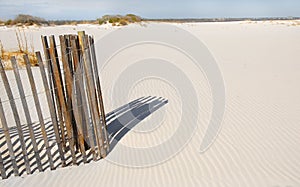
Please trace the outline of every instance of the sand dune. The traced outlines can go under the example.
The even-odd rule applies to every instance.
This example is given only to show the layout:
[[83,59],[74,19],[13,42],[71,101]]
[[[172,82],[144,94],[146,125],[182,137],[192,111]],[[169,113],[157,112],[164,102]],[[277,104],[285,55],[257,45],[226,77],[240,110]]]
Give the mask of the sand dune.
[[[292,186],[300,186],[300,114],[300,90],[299,86],[300,74],[299,52],[300,48],[300,27],[281,24],[235,22],[233,23],[195,23],[171,24],[187,31],[203,42],[216,60],[223,78],[226,92],[224,116],[213,116],[212,120],[223,119],[221,129],[213,144],[204,152],[200,152],[200,146],[207,130],[213,107],[213,99],[209,82],[204,72],[196,68],[188,57],[179,53],[174,48],[148,43],[144,45],[127,48],[113,57],[108,64],[99,66],[105,106],[109,123],[114,125],[109,127],[111,137],[118,138],[117,133],[122,133],[107,158],[94,162],[38,173],[29,176],[17,177],[12,176],[8,179],[0,181],[0,186],[129,186]],[[164,79],[174,70],[164,68],[165,78],[149,77],[150,70],[134,74],[136,66],[134,64],[144,58],[151,58],[167,60],[185,75],[194,91],[186,90],[184,79],[179,79],[178,85]],[[24,31],[32,35],[37,49],[41,49],[39,35],[74,33],[78,30],[84,30],[97,38],[101,38],[114,31],[122,28],[105,28],[101,26],[79,26],[48,27],[31,29]],[[182,148],[180,145],[185,137],[185,132],[181,132],[172,142],[168,142],[181,127],[179,123],[185,104],[190,108],[190,118],[183,124],[188,132],[192,132]],[[2,44],[13,47],[14,43],[7,38],[14,35],[13,30],[0,28]],[[132,112],[141,115],[136,119],[128,120],[131,114],[126,113],[126,104],[131,102],[130,106],[136,108]],[[182,89],[192,102],[187,104],[178,92]],[[141,30],[150,28],[153,23],[145,23],[146,26],[130,25]],[[127,130],[118,124],[118,120],[131,125]],[[102,51],[97,50],[97,56],[100,61]],[[136,81],[135,78],[145,76],[147,78]],[[143,113],[143,106],[150,110]],[[154,73],[160,74],[160,66]],[[125,82],[119,81],[120,77],[124,77]],[[1,99],[5,95],[1,88]],[[164,157],[165,152],[173,154]],[[162,145],[163,151],[156,147]],[[0,146],[5,146],[2,140]],[[177,39],[184,43],[184,39]],[[148,63],[159,63],[156,61]]]

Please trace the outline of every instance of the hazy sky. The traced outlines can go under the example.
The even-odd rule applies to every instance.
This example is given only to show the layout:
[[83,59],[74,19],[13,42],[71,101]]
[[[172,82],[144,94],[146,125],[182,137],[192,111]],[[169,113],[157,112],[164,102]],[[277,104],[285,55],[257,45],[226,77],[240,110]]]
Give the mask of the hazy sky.
[[0,0],[0,18],[5,19],[12,18],[16,15],[22,13],[42,17],[46,19],[95,19],[100,17],[105,14],[122,14],[133,13],[141,16],[145,18],[187,18],[220,17],[273,17],[300,16],[300,0]]

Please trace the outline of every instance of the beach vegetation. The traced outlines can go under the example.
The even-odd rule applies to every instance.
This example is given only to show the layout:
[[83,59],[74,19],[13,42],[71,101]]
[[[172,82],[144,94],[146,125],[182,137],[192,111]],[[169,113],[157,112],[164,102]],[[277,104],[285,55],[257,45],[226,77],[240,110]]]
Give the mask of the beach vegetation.
[[108,24],[108,23],[112,25],[113,26],[123,26],[127,25],[131,23],[141,22],[142,18],[138,16],[133,14],[128,14],[124,16],[120,15],[105,15],[98,19],[98,23],[101,25],[104,24]]
[[8,26],[11,25],[23,26],[23,25],[27,26],[36,25],[40,26],[43,25],[48,25],[48,21],[42,18],[30,15],[24,14],[18,14],[14,19],[10,19],[4,22],[4,25]]
[[23,55],[28,55],[30,62],[32,66],[37,66],[38,64],[38,62],[34,52],[35,48],[34,50],[33,40],[29,41],[29,40],[25,33],[23,29],[22,30],[18,28],[17,28],[15,32],[18,45],[18,49],[12,50],[6,50],[3,45],[0,39],[0,53],[1,60],[3,64],[5,69],[12,69],[12,65],[10,61],[12,56],[15,56],[20,67],[21,66],[25,66],[26,64],[23,58]]

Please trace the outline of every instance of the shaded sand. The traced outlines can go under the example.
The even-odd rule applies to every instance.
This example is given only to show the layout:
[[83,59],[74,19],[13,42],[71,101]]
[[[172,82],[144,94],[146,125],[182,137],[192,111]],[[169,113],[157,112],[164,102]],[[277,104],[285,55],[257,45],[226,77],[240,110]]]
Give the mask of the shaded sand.
[[[124,137],[129,131],[128,126],[137,126],[138,122],[135,118],[142,120],[150,115],[169,102],[166,99],[148,96],[149,97],[142,97],[130,102],[127,104],[122,106],[117,109],[112,111],[106,115],[107,119],[107,124],[108,134],[111,140],[110,149],[112,151],[116,145],[116,143]],[[58,146],[55,140],[55,136],[52,123],[50,120],[46,120],[45,127],[50,147],[51,157],[54,163],[54,168],[56,169],[63,166],[62,164],[58,150]],[[20,175],[25,175],[26,171],[25,164],[23,159],[22,150],[19,141],[20,141],[16,127],[11,127],[9,130],[15,156]],[[39,154],[41,158],[43,171],[50,169],[49,158],[46,152],[46,148],[42,136],[39,123],[35,123],[32,125],[36,140]],[[36,162],[35,156],[27,125],[22,125],[22,130],[28,156],[30,163],[30,168],[33,173],[38,170],[38,166]],[[0,129],[0,149],[2,156],[5,169],[8,177],[13,176],[13,167],[10,161],[9,152],[6,144],[6,140],[2,129]],[[69,167],[72,163],[71,153],[68,147],[65,152],[65,164]],[[77,150],[76,155],[77,164],[82,164],[83,162],[81,153]],[[91,162],[93,160],[91,151],[87,151],[87,162]],[[122,120],[126,122],[126,128],[118,122]],[[130,113],[136,114],[133,117],[129,116]]]
[[[11,177],[7,180],[0,181],[0,186],[250,186],[300,186],[300,180],[300,114],[300,89],[299,85],[300,75],[300,27],[281,24],[233,22],[235,23],[188,23],[175,25],[190,32],[205,44],[215,58],[223,76],[226,92],[226,108],[221,131],[213,145],[205,153],[199,153],[199,149],[210,119],[212,107],[212,99],[209,85],[204,74],[191,66],[187,66],[189,60],[179,54],[173,55],[172,49],[161,46],[144,45],[139,48],[131,48],[118,55],[106,66],[100,72],[106,111],[110,112],[129,102],[144,96],[157,96],[167,99],[168,103],[139,123],[123,137],[105,159],[85,165],[73,166],[22,177]],[[170,158],[149,167],[129,167],[112,162],[117,158],[122,161],[132,161],[155,158],[161,152],[155,152],[137,158],[136,155],[124,154],[123,146],[139,148],[158,145],[168,140],[177,129],[180,118],[182,102],[175,88],[167,82],[158,79],[150,78],[135,83],[127,95],[128,101],[111,101],[112,86],[121,72],[140,57],[135,54],[146,55],[150,51],[163,58],[167,58],[188,75],[197,94],[199,109],[198,118],[189,120],[189,123],[197,123],[197,129],[185,146]],[[63,27],[36,28],[31,30],[38,39],[40,34],[46,35],[73,32],[77,30],[85,30],[96,37],[101,37],[117,28],[106,28],[99,26],[61,26]],[[9,43],[8,36],[15,35],[10,31],[0,28],[2,44]],[[178,143],[180,139],[168,145],[165,149],[170,149]],[[41,47],[40,40],[36,41],[37,49]],[[135,25],[129,27],[144,27]],[[121,87],[118,92],[123,93]],[[101,53],[97,51],[98,58]]]

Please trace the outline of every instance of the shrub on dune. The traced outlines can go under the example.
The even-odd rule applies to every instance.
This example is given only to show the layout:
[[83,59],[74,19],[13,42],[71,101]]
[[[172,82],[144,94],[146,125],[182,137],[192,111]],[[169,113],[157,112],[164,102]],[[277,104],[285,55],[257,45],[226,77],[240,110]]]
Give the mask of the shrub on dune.
[[98,19],[98,22],[100,25],[109,23],[113,25],[114,26],[120,26],[129,25],[127,24],[132,23],[141,22],[141,17],[137,16],[133,14],[128,14],[124,16],[118,15],[105,15]]
[[0,21],[0,25],[1,23],[3,24],[4,22],[4,25],[16,25],[20,26],[25,25],[25,26],[36,25],[48,25],[48,21],[42,18],[30,15],[22,14],[20,14],[16,16],[15,19],[12,20],[12,19],[7,20],[6,22]]
[[19,23],[27,25],[32,25],[36,24],[37,25],[48,24],[48,23],[45,19],[38,17],[33,16],[24,14],[19,14],[13,21],[14,24],[18,24]]

